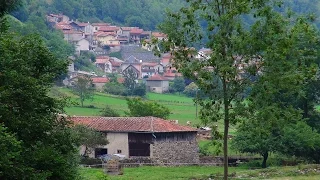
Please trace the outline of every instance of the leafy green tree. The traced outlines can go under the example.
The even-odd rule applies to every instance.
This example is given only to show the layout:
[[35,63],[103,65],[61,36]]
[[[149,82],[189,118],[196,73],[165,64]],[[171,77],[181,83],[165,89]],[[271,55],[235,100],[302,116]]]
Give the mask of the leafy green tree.
[[104,117],[120,117],[120,114],[109,106],[108,104],[104,109],[100,111],[101,114],[100,115]]
[[170,110],[166,107],[155,102],[145,101],[144,101],[140,98],[127,98],[127,104],[130,111],[128,114],[130,116],[135,117],[139,117],[152,116],[162,118],[167,120],[170,114]]
[[72,87],[72,91],[75,95],[79,96],[79,97],[81,104],[82,108],[83,106],[83,104],[84,100],[88,99],[92,99],[94,94],[94,88],[92,86],[92,81],[90,77],[88,76],[78,76],[76,81]]
[[[303,157],[307,156],[300,153],[302,148],[306,152],[315,152],[314,149],[319,149],[319,145],[314,139],[318,136],[315,132],[311,132],[307,125],[304,121],[313,115],[310,105],[312,101],[309,97],[316,97],[316,91],[312,92],[309,85],[317,79],[316,73],[318,68],[316,64],[319,45],[319,36],[313,26],[304,18],[297,18],[295,23],[291,24],[287,23],[283,16],[278,14],[272,16],[262,24],[262,28],[268,31],[272,36],[265,35],[262,43],[255,47],[267,53],[263,57],[264,66],[261,73],[252,87],[251,92],[247,100],[247,104],[249,109],[250,119],[241,125],[234,140],[235,146],[242,152],[260,153],[264,159],[261,167],[266,167],[266,161],[270,152],[279,152],[288,155],[293,155]],[[292,144],[300,144],[301,146],[293,147],[289,145],[289,137],[295,137],[287,134],[291,134],[295,126],[297,134],[295,139],[290,139]],[[265,49],[271,41],[277,50],[272,50]],[[310,138],[310,147],[301,137],[305,136]],[[256,29],[257,34],[252,36],[258,36],[260,29]],[[318,157],[314,156],[314,160],[319,161]],[[270,26],[270,24],[276,25],[277,28]],[[289,151],[286,146],[290,147]]]
[[88,127],[81,125],[77,125],[73,127],[73,131],[74,130],[76,135],[79,139],[81,145],[85,146],[85,150],[83,155],[81,156],[88,157],[90,153],[92,153],[91,149],[92,150],[100,146],[101,145],[106,145],[109,143],[106,137],[106,135]]
[[17,139],[12,133],[8,132],[7,133],[7,128],[3,127],[5,126],[0,125],[0,145],[1,149],[0,156],[0,177],[7,177],[16,178],[20,175],[21,167],[19,164],[20,159],[22,159],[21,156],[22,147],[21,146],[21,142],[17,140]]
[[[243,98],[243,93],[252,83],[251,78],[256,75],[259,69],[256,62],[260,60],[259,52],[251,45],[254,41],[261,42],[258,38],[252,40],[250,28],[247,28],[241,17],[248,15],[254,15],[260,19],[264,18],[271,8],[268,7],[268,0],[249,0],[223,1],[217,1],[191,0],[186,7],[181,8],[178,13],[169,12],[165,22],[160,26],[160,30],[168,35],[167,41],[160,43],[161,51],[168,51],[172,52],[174,65],[187,78],[192,79],[202,92],[205,93],[206,98],[200,98],[196,101],[203,107],[200,112],[201,116],[212,121],[222,120],[224,124],[223,153],[224,151],[224,179],[228,179],[228,133],[230,124],[235,124],[243,114],[240,109],[244,109]],[[213,51],[210,55],[198,58],[198,53],[196,49],[191,47],[199,47],[203,46],[203,42],[206,42],[205,46]],[[256,21],[251,28],[256,27],[260,27],[259,21]],[[267,32],[261,29],[262,34]],[[242,69],[237,67],[245,65]]]
[[[61,102],[48,96],[48,92],[54,80],[66,71],[67,62],[55,58],[52,53],[48,50],[40,37],[35,35],[23,37],[16,35],[1,33],[0,36],[0,68],[0,106],[1,122],[8,133],[13,134],[20,144],[16,144],[7,134],[8,141],[13,143],[11,147],[18,147],[17,151],[12,149],[8,152],[17,153],[17,159],[11,159],[15,167],[19,170],[9,174],[5,173],[0,173],[0,179],[19,179],[22,177],[28,179],[75,179],[77,175],[78,162],[76,156],[78,143],[71,130],[68,121],[64,118],[57,118],[57,114],[63,112],[64,103]],[[13,154],[7,153],[8,157]],[[0,148],[5,150],[6,146]]]
[[104,91],[111,94],[118,95],[127,95],[126,89],[123,84],[116,82],[109,82],[105,84],[104,87]]
[[134,95],[133,92],[134,94],[134,89],[136,88],[138,76],[137,72],[136,72],[131,68],[127,69],[127,70],[123,72],[124,79],[124,83],[123,83],[126,88],[128,92],[128,95]]
[[184,91],[185,87],[185,85],[184,78],[180,77],[175,77],[175,80],[174,78],[172,86],[174,90],[180,94],[180,93]]
[[141,84],[137,84],[133,91],[133,95],[134,95],[142,97],[146,95],[146,85],[143,83],[139,83]]
[[196,96],[199,91],[199,87],[193,82],[191,83],[187,86],[185,88],[183,92],[185,94],[190,97],[196,97]]

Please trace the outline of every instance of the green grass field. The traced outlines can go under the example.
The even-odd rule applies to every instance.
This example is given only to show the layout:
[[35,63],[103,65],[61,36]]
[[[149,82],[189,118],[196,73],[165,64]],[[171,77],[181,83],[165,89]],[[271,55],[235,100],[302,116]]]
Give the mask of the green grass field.
[[[102,169],[88,168],[80,168],[80,174],[83,179],[88,180],[108,179],[113,180],[142,180],[146,179],[151,180],[176,180],[195,179],[193,180],[207,179],[211,176],[212,179],[220,179],[223,173],[223,168],[221,167],[192,166],[173,167],[146,167],[130,168],[124,168],[124,175],[115,176],[111,176],[105,175]],[[312,165],[303,165],[305,166],[282,167],[273,167],[265,169],[249,170],[243,167],[229,167],[229,173],[235,175],[229,179],[251,179],[286,180],[305,180],[309,179],[313,180],[320,179],[320,173],[312,170],[315,169],[319,169],[318,165],[316,168]],[[298,171],[307,168],[310,170],[307,172],[302,173]]]
[[[196,117],[196,107],[192,99],[187,97],[175,95],[159,94],[153,93],[149,93],[146,95],[146,99],[157,102],[167,107],[171,110],[171,114],[169,117],[169,119],[179,120],[179,124],[186,124],[187,121],[191,121],[195,124],[200,122]],[[84,101],[84,107],[80,107],[80,105],[73,105],[65,108],[67,114],[70,115],[93,116],[98,116],[100,111],[107,105],[111,106],[111,107],[117,111],[123,116],[128,109],[127,104],[125,98],[111,95],[103,93],[95,93],[92,101],[88,100]],[[72,101],[80,103],[78,99],[69,89],[65,88],[59,88],[55,87],[52,91],[55,96],[65,96],[70,97]],[[89,105],[92,105],[96,108],[88,108]]]
[[[125,115],[125,113],[128,109],[125,97],[111,95],[109,94],[96,92],[92,100],[84,100],[84,107],[80,107],[80,102],[77,96],[72,93],[70,89],[65,88],[53,87],[50,95],[57,97],[68,97],[74,102],[78,103],[78,105],[72,105],[65,108],[66,113],[71,116],[75,115],[82,116],[99,116],[100,112],[106,105],[110,106],[122,115]],[[200,123],[200,119],[196,117],[196,107],[193,99],[182,95],[162,94],[152,93],[148,92],[145,98],[148,100],[157,102],[169,108],[171,112],[169,119],[174,120],[179,120],[179,124],[186,125],[187,121],[191,121],[193,125]],[[213,124],[218,125],[219,131],[223,131],[223,122],[217,122]],[[235,133],[235,127],[230,126],[229,132],[231,135]],[[95,108],[89,108],[88,105],[93,105]],[[199,111],[200,106],[197,110]]]

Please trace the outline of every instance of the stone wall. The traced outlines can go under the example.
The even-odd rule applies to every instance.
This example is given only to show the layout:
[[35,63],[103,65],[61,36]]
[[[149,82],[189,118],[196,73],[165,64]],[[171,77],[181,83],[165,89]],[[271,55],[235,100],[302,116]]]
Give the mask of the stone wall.
[[189,136],[188,140],[181,140],[177,141],[177,140],[156,141],[151,145],[150,150],[151,152],[151,156],[153,160],[159,163],[195,163],[195,164],[199,163],[198,144],[195,137],[197,135],[194,133],[190,133]]

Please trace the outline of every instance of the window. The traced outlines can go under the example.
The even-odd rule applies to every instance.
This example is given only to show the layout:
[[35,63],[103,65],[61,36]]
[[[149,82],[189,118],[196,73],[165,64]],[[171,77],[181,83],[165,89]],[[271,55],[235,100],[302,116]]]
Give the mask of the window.
[[122,153],[122,150],[117,150],[117,153],[120,154]]
[[99,158],[101,156],[105,154],[108,154],[108,149],[106,148],[96,148],[95,151],[95,158]]

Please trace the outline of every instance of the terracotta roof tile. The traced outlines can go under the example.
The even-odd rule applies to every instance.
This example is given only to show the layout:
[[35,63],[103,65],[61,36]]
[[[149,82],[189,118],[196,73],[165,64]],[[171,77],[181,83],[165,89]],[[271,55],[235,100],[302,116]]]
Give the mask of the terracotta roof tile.
[[98,131],[111,132],[168,132],[194,132],[198,130],[188,126],[184,126],[170,122],[170,121],[155,117],[97,117],[99,116],[93,117],[74,116],[69,119],[75,123],[73,124],[80,124],[88,126]]
[[95,64],[103,64],[109,61],[111,59],[107,56],[99,56],[95,58],[97,59],[96,60]]
[[143,31],[143,29],[135,28],[133,29],[131,29],[130,34],[141,34]]
[[114,32],[119,30],[120,28],[116,26],[102,26],[104,27],[100,27],[99,30],[99,31],[110,32]]
[[106,77],[92,77],[91,80],[92,78],[92,83],[105,83],[109,82],[109,79]]
[[163,33],[159,32],[152,32],[152,36],[157,37],[157,38],[160,37],[167,37],[167,35]]
[[168,79],[158,74],[156,74],[147,79],[147,81],[168,81]]

